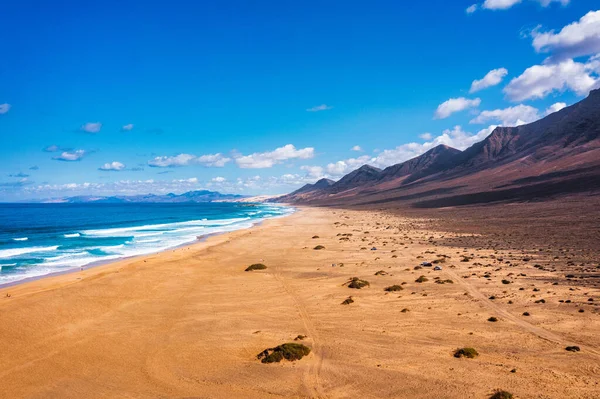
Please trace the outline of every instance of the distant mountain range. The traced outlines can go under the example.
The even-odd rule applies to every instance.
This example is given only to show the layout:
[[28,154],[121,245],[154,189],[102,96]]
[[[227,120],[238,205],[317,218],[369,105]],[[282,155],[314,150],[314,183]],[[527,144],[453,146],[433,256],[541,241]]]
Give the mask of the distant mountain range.
[[129,196],[81,196],[67,197],[55,199],[49,199],[37,201],[43,203],[200,203],[213,202],[236,201],[244,198],[246,196],[230,194],[223,194],[216,192],[205,190],[187,192],[179,195],[171,193],[164,195],[156,195],[152,194]]
[[564,194],[585,193],[600,194],[600,90],[593,90],[587,98],[533,123],[516,127],[498,127],[485,139],[462,151],[444,145],[440,145],[413,159],[380,170],[372,166],[365,165],[343,177],[337,182],[325,179],[277,199],[278,201],[302,204],[331,205],[367,205],[429,207],[441,207],[500,202],[540,200]]

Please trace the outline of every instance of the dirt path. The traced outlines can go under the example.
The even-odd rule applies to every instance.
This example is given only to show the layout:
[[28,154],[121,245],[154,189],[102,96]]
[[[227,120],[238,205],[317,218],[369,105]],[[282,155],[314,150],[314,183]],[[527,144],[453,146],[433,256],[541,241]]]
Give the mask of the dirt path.
[[[474,286],[458,275],[455,271],[445,268],[444,272],[454,280],[461,286],[466,289],[469,294],[488,308],[503,318],[512,322],[524,330],[529,332],[545,340],[561,345],[567,346],[577,344],[566,340],[561,336],[529,323],[512,314],[498,305],[488,298]],[[594,355],[600,358],[600,352],[588,346],[585,346],[585,351]]]
[[274,269],[274,276],[294,302],[309,339],[312,344],[312,350],[313,358],[309,367],[304,375],[304,386],[312,398],[327,398],[321,383],[320,374],[324,359],[324,354],[318,332],[313,323],[307,311],[305,306],[295,291],[285,280],[276,267]]

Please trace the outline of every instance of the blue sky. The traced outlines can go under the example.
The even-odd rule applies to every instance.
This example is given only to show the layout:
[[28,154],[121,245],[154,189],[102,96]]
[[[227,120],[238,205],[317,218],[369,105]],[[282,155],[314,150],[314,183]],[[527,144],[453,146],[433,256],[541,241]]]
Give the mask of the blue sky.
[[579,101],[593,88],[600,86],[600,8],[596,0],[489,0],[400,2],[396,1],[227,1],[217,2],[163,1],[45,2],[24,0],[18,2],[0,1],[0,34],[3,38],[0,65],[0,200],[7,201],[85,194],[93,195],[180,192],[202,188],[246,194],[282,194],[321,177],[336,178],[365,163],[383,167],[409,159],[442,142],[462,149],[485,137],[497,126],[531,122],[558,108]]

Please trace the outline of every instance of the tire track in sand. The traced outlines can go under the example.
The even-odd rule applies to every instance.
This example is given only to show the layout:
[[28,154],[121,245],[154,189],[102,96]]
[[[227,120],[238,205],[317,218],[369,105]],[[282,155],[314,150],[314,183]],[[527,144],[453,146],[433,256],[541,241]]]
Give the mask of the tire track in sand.
[[314,356],[307,371],[304,375],[304,385],[312,398],[326,398],[321,382],[320,375],[324,358],[324,352],[320,343],[320,339],[317,331],[304,305],[295,293],[293,289],[287,284],[284,278],[280,275],[279,270],[275,267],[274,277],[282,286],[286,292],[292,299],[298,311],[303,324],[309,338],[312,342],[312,352]]
[[[512,314],[489,299],[473,285],[467,282],[455,272],[451,270],[445,269],[444,272],[458,282],[459,285],[466,289],[471,296],[482,303],[488,308],[495,312],[502,317],[512,322],[524,330],[533,334],[547,341],[566,346],[576,344],[570,341],[565,340],[564,338],[554,333],[529,323]],[[577,344],[585,348],[585,352],[595,355],[596,357],[600,357],[600,352],[585,345]]]

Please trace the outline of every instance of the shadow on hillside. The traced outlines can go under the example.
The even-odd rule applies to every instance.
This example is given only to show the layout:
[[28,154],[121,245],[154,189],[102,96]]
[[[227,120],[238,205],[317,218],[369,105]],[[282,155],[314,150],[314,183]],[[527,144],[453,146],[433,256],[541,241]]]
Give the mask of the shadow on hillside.
[[448,197],[416,202],[412,206],[416,208],[434,208],[482,204],[509,201],[524,201],[548,199],[548,197],[561,194],[573,194],[600,190],[600,175],[595,175],[591,176],[585,176],[565,181],[557,182],[542,183],[533,185],[503,190],[482,192]]
[[[359,205],[368,205],[381,204],[389,202],[398,201],[408,201],[421,198],[437,195],[449,194],[461,188],[465,187],[467,186],[458,186],[446,188],[442,188],[434,189],[426,191],[408,195],[385,198],[382,199],[359,203]],[[398,188],[394,189],[398,191]]]

